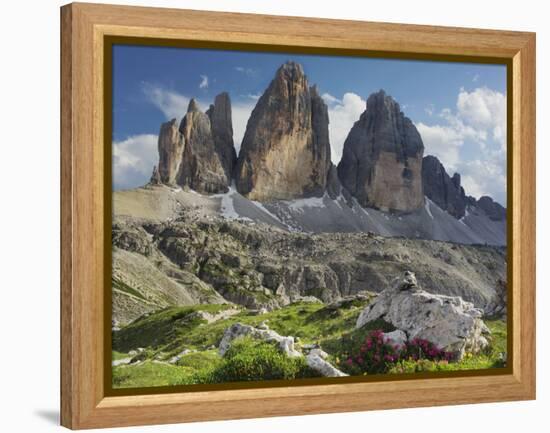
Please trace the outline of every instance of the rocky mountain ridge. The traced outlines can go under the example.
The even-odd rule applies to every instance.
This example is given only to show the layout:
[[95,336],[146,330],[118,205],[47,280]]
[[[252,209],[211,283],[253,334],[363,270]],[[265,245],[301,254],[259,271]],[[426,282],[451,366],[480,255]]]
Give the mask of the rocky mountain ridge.
[[[306,297],[313,297],[321,302],[328,303],[366,291],[379,292],[389,287],[395,275],[407,269],[414,269],[420,283],[432,292],[461,297],[482,308],[490,303],[501,280],[506,280],[506,248],[477,245],[462,245],[420,239],[387,238],[371,233],[326,233],[310,234],[286,231],[269,225],[202,217],[195,219],[191,209],[181,209],[180,218],[162,221],[117,215],[113,225],[113,315],[118,323],[127,323],[147,311],[155,311],[169,305],[184,305],[234,303],[250,309],[275,309]],[[115,204],[116,214],[121,209]]]
[[[216,96],[214,104],[203,114],[194,99],[191,103],[178,129],[175,119],[161,126],[158,143],[159,163],[153,170],[150,184],[188,188],[205,195],[237,193],[251,202],[259,202],[285,226],[298,229],[304,226],[315,226],[319,216],[308,222],[288,209],[286,201],[331,198],[336,206],[346,206],[352,211],[356,203],[368,213],[385,212],[388,218],[395,215],[411,220],[431,206],[429,201],[464,225],[478,221],[478,227],[470,227],[476,234],[463,236],[466,243],[486,242],[500,244],[506,243],[506,209],[486,196],[478,200],[466,194],[458,172],[451,177],[437,158],[431,155],[424,156],[424,146],[420,135],[411,120],[404,115],[396,101],[382,90],[369,96],[365,110],[350,131],[345,141],[342,158],[337,166],[332,164],[328,129],[329,121],[328,110],[315,85],[310,85],[301,65],[288,61],[278,69],[274,78],[258,101],[250,117],[238,157],[232,138],[231,102],[227,92]],[[393,235],[416,233],[433,238],[461,242],[458,236],[429,234],[435,229],[426,230],[429,221],[415,224],[415,230],[388,230]],[[348,232],[350,226],[360,230],[364,223],[336,223]],[[457,234],[462,229],[454,223],[449,223]],[[285,213],[290,215],[289,224],[285,223]],[[305,231],[323,231],[314,227]],[[381,233],[387,231],[382,228],[374,231]]]

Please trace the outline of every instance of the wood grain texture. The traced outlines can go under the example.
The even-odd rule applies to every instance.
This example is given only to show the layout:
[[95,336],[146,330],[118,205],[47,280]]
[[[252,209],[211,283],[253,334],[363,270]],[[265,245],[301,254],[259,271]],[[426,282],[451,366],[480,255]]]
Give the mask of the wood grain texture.
[[77,397],[74,392],[72,368],[73,360],[72,335],[73,331],[72,312],[72,178],[72,130],[71,126],[72,102],[72,10],[64,7],[61,11],[61,26],[62,30],[61,45],[61,81],[60,85],[61,93],[61,168],[61,227],[60,234],[61,256],[60,260],[61,268],[61,307],[61,359],[60,385],[61,393],[61,424],[71,428],[72,422],[69,414],[73,413],[73,399]]
[[[535,396],[535,35],[530,33],[286,17],[85,4],[73,4],[61,8],[61,71],[61,217],[61,422],[66,428],[83,428],[335,412],[530,399]],[[513,374],[454,378],[420,379],[383,382],[230,390],[120,397],[106,397],[103,384],[103,326],[104,217],[105,201],[103,180],[105,157],[103,143],[103,49],[105,36],[127,36],[189,41],[256,44],[257,48],[279,46],[364,52],[407,53],[413,57],[453,55],[490,58],[513,61],[512,124],[511,134],[512,222],[512,264]]]

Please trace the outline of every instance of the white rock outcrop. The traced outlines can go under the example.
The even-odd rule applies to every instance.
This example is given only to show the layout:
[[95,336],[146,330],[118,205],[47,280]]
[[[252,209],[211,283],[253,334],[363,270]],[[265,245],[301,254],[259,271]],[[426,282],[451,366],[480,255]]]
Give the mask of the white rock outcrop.
[[[483,311],[461,298],[428,293],[420,288],[413,273],[406,271],[404,277],[398,279],[393,287],[380,293],[375,300],[362,311],[356,322],[356,329],[361,328],[368,323],[378,319],[383,319],[405,334],[408,340],[418,338],[427,340],[444,350],[452,353],[457,359],[461,359],[466,352],[476,353],[483,349],[488,344],[484,334],[491,333],[482,320]],[[401,344],[402,336],[396,336],[389,337]]]
[[306,357],[306,362],[309,367],[317,372],[324,377],[342,377],[349,376],[336,368],[325,359],[328,355],[320,349],[312,349]]
[[294,337],[290,336],[282,336],[273,330],[267,329],[260,329],[247,325],[239,323],[235,323],[225,330],[224,334],[220,342],[218,350],[220,355],[224,356],[229,349],[233,340],[239,337],[245,336],[249,336],[253,338],[263,340],[269,342],[276,342],[283,353],[290,357],[297,357],[304,356],[294,348]]

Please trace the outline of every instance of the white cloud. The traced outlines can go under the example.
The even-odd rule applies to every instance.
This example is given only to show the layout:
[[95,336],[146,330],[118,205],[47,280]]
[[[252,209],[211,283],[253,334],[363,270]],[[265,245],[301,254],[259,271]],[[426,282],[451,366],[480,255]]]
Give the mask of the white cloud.
[[462,183],[467,194],[478,198],[484,195],[488,195],[500,203],[506,205],[506,196],[504,187],[506,184],[506,174],[501,165],[494,161],[483,159],[485,160],[475,159],[477,160],[467,161],[461,165]]
[[159,86],[156,86],[149,83],[142,83],[142,89],[145,95],[157,108],[161,110],[167,119],[181,119],[186,113],[190,98],[173,91],[167,90]]
[[456,110],[444,109],[439,113],[440,124],[428,125],[421,122],[416,125],[422,137],[425,147],[425,154],[435,155],[443,164],[451,175],[455,171],[461,174],[466,193],[477,198],[482,195],[489,195],[502,204],[506,204],[506,95],[485,87],[481,87],[469,92],[461,88],[457,97]]
[[157,144],[158,138],[155,134],[142,134],[129,137],[121,141],[113,141],[112,146],[113,162],[113,181],[114,189],[124,189],[138,187],[147,183],[151,175],[153,166],[157,164],[158,160]]
[[340,104],[342,104],[342,100],[339,99],[332,95],[328,93],[325,93],[321,95],[321,96],[327,105]]
[[199,85],[199,88],[202,89],[208,88],[209,84],[209,81],[208,76],[204,75],[200,75],[201,79],[201,81]]
[[459,162],[459,149],[463,144],[464,139],[460,132],[449,126],[438,125],[430,126],[420,122],[416,126],[421,136],[425,146],[425,154],[435,155],[441,161],[448,171],[456,170]]
[[256,69],[252,68],[246,68],[241,66],[237,66],[237,67],[233,68],[237,71],[244,74],[249,77],[252,77],[256,75],[258,71]]
[[472,79],[472,82],[478,82],[479,78],[480,78],[479,74],[475,74]]
[[366,108],[366,101],[358,95],[354,93],[348,92],[343,95],[341,100],[325,92],[322,97],[327,105],[329,114],[329,135],[331,146],[331,159],[334,164],[338,164],[342,156],[344,142],[351,128]]
[[261,97],[261,93],[254,94],[252,93],[247,93],[249,94],[239,95],[242,97],[256,101]]
[[[433,104],[429,104],[424,110],[430,117],[433,116],[433,115],[435,111],[435,106]],[[405,108],[404,106],[403,109]]]
[[477,130],[482,130],[490,133],[495,141],[499,142],[504,150],[506,142],[506,96],[502,93],[484,87],[480,87],[469,93],[462,88],[459,94],[457,104],[458,116],[470,125]]

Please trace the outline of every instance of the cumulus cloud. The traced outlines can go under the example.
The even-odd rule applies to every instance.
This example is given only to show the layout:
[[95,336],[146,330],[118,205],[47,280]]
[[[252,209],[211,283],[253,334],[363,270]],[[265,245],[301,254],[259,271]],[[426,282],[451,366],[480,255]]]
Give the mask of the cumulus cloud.
[[477,198],[482,195],[489,195],[503,204],[506,204],[506,95],[485,87],[481,87],[469,92],[461,88],[458,95],[455,109],[444,108],[438,115],[439,123],[430,125],[420,122],[416,124],[425,145],[425,153],[437,156],[451,174],[456,171],[462,175],[463,183],[466,193]]
[[[430,117],[433,116],[434,112],[435,109],[434,104],[429,104],[424,110]],[[403,109],[405,108],[404,106]]]
[[342,100],[339,99],[332,95],[328,93],[325,93],[321,95],[323,99],[327,105],[340,104],[342,104]]
[[484,87],[475,89],[473,92],[468,92],[462,89],[459,94],[457,104],[458,116],[470,125],[475,129],[481,131],[491,134],[493,139],[499,143],[504,150],[506,143],[506,96],[502,93]]
[[506,174],[501,165],[491,160],[486,160],[474,159],[476,160],[466,161],[461,165],[462,183],[467,194],[471,195],[478,198],[484,195],[488,195],[502,204],[506,204],[505,190],[506,180]]
[[204,75],[200,75],[201,79],[201,81],[199,85],[199,88],[202,89],[208,88],[209,84],[209,81],[208,76]]
[[165,89],[159,86],[154,85],[150,83],[142,83],[142,90],[147,99],[163,113],[168,120],[173,118],[180,119],[186,113],[190,98],[173,91]]
[[112,145],[113,183],[114,189],[124,189],[138,187],[147,183],[151,175],[153,166],[157,164],[158,158],[157,144],[158,136],[153,134],[142,134],[129,137],[121,141],[113,141]]
[[443,163],[447,170],[456,170],[460,161],[459,154],[459,150],[464,141],[464,137],[455,128],[445,125],[437,125],[429,126],[421,122],[416,125],[425,145],[425,154],[434,155]]
[[322,97],[327,105],[329,114],[329,135],[331,146],[331,159],[334,164],[338,164],[342,156],[344,142],[352,126],[359,118],[366,107],[366,101],[358,95],[349,91],[343,95],[341,100],[328,93],[324,93]]

